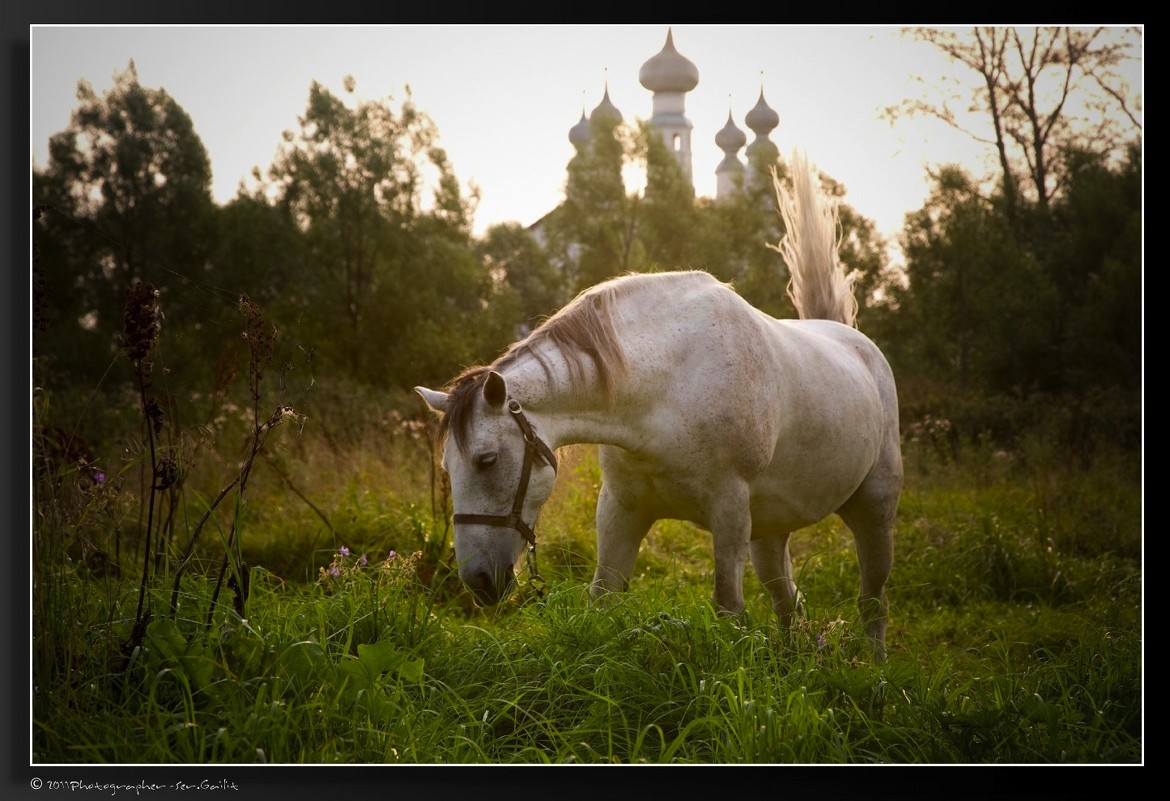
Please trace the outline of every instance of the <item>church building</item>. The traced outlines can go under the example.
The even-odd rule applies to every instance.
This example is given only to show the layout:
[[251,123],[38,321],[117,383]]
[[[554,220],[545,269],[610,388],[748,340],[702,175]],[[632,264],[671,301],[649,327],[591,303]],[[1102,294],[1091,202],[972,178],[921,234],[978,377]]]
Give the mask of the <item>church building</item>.
[[[665,43],[661,51],[646,61],[639,70],[640,84],[652,93],[652,115],[647,122],[661,134],[667,149],[675,155],[684,175],[693,185],[692,148],[693,125],[685,113],[686,94],[698,85],[700,76],[695,64],[678,52],[674,43],[672,30],[668,29]],[[762,86],[757,103],[745,116],[744,123],[755,135],[750,145],[746,135],[735,123],[730,108],[725,126],[714,134],[714,143],[725,154],[716,168],[716,199],[726,197],[736,190],[737,177],[742,176],[749,182],[756,177],[746,174],[757,152],[769,163],[774,162],[780,152],[769,136],[779,123],[779,115],[766,103]],[[587,144],[590,133],[590,120],[597,114],[616,115],[620,121],[621,115],[610,99],[607,85],[600,103],[587,117],[583,111],[580,120],[569,131],[570,142],[579,150]],[[744,154],[746,161],[740,159],[739,152],[747,144]]]

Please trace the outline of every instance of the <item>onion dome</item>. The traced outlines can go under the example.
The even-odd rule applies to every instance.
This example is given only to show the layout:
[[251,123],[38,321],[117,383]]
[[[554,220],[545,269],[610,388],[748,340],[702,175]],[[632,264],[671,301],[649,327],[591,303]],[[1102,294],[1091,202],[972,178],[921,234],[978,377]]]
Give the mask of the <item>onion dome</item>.
[[736,190],[745,171],[744,164],[739,160],[738,151],[746,143],[747,135],[734,124],[730,110],[729,111],[727,123],[715,136],[715,142],[724,152],[724,157],[714,170],[717,177],[716,198],[721,199],[731,196]]
[[759,136],[764,136],[779,125],[779,114],[767,105],[762,88],[756,105],[746,114],[745,121],[746,125]]
[[669,28],[666,41],[662,50],[643,64],[639,73],[639,79],[642,86],[653,92],[687,92],[695,88],[699,81],[698,69],[690,60],[678,53],[673,43],[672,32]]
[[589,138],[590,132],[590,127],[589,122],[583,110],[579,122],[572,127],[569,132],[569,140],[574,146],[579,149],[585,145]]
[[604,95],[598,106],[593,109],[589,116],[589,121],[593,121],[599,119],[604,116],[613,116],[619,123],[622,119],[622,115],[610,99],[608,92],[608,88],[606,85]]
[[718,147],[727,153],[734,153],[744,146],[747,141],[747,137],[745,133],[734,124],[731,113],[729,110],[727,122],[723,128],[715,135],[715,142]]

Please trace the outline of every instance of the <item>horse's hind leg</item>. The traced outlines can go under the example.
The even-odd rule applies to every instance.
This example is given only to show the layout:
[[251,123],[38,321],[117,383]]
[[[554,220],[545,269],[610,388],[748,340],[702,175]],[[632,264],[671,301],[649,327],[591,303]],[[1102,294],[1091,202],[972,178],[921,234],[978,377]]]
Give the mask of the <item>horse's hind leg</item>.
[[596,515],[598,563],[590,590],[591,596],[596,599],[610,592],[625,591],[631,577],[640,545],[655,518],[636,509],[624,506],[606,484],[603,484],[599,495]]
[[714,544],[715,576],[714,601],[723,614],[736,616],[744,612],[743,579],[751,534],[750,493],[746,482],[732,479],[714,492],[710,500],[710,529]]
[[853,533],[859,566],[860,583],[858,605],[862,620],[878,661],[884,661],[886,656],[885,635],[887,626],[888,606],[885,588],[893,563],[893,531],[900,486],[900,480],[895,485],[891,482],[866,482],[838,512]]
[[785,532],[781,534],[763,535],[758,534],[750,543],[750,554],[754,570],[760,580],[770,593],[772,600],[772,606],[783,626],[790,627],[794,614],[801,613],[801,608],[797,588],[791,574],[790,556],[788,547],[789,533]]

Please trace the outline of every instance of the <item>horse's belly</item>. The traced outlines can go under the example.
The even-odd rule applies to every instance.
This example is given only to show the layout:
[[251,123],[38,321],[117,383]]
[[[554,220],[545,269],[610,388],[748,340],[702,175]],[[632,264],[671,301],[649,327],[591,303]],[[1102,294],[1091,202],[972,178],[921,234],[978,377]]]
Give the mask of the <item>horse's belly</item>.
[[834,451],[822,450],[818,458],[812,459],[789,456],[781,450],[767,469],[751,482],[751,506],[753,525],[759,528],[791,531],[816,522],[837,511],[857,490],[871,470],[876,458],[876,443],[862,440],[850,448],[841,448]]
[[[842,488],[832,491],[819,490],[799,492],[790,487],[775,488],[759,482],[752,485],[750,504],[753,529],[759,532],[793,531],[812,524],[832,514],[849,498],[856,485],[847,491]],[[714,501],[710,479],[680,480],[676,477],[662,475],[654,479],[644,476],[637,491],[628,493],[634,506],[658,519],[673,519],[687,521],[706,529],[710,530],[710,514]],[[628,492],[634,488],[628,484],[624,487]]]
[[790,532],[812,524],[830,515],[844,503],[848,496],[842,498],[838,495],[817,497],[786,495],[782,493],[753,492],[751,503],[751,515],[754,530],[767,533],[782,532]]

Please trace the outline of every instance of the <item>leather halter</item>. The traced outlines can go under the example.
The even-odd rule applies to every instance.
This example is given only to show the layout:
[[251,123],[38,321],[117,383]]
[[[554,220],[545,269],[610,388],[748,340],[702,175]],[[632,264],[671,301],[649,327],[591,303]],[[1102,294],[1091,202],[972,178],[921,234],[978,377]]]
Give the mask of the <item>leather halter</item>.
[[537,437],[519,402],[514,399],[508,399],[507,408],[523,433],[525,446],[521,475],[511,512],[506,515],[498,515],[459,513],[453,514],[453,521],[457,524],[463,523],[480,524],[512,528],[521,534],[528,543],[531,549],[535,549],[535,534],[533,528],[523,521],[521,515],[530,480],[531,471],[535,456],[539,455],[555,472],[557,468],[556,456],[550,447]]

